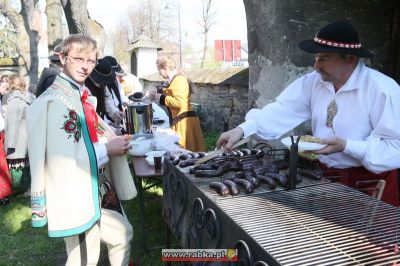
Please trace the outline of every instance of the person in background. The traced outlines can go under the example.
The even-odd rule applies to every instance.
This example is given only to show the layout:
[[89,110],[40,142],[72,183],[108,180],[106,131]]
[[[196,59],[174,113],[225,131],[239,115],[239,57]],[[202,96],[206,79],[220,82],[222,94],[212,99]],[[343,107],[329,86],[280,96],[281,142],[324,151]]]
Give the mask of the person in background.
[[30,176],[28,155],[27,148],[26,114],[27,107],[34,101],[35,96],[27,91],[26,83],[24,78],[18,75],[12,75],[9,80],[10,94],[7,103],[8,106],[5,118],[5,152],[6,150],[8,164],[12,179],[14,193],[21,193],[25,192],[29,189],[31,180]]
[[39,97],[54,81],[56,77],[62,70],[62,66],[59,55],[61,50],[61,49],[60,45],[56,45],[54,49],[52,55],[47,58],[51,61],[50,62],[49,67],[44,68],[39,79],[39,81],[36,88],[36,97]]
[[[127,167],[125,155],[129,148],[129,136],[104,135],[100,138],[100,123],[93,107],[87,100],[89,95],[83,84],[96,65],[99,54],[96,41],[89,37],[81,34],[72,34],[62,41],[61,46],[60,59],[64,69],[51,86],[32,103],[27,112],[28,148],[32,181],[31,189],[32,227],[42,227],[47,224],[49,237],[63,237],[68,255],[66,265],[97,265],[100,252],[100,242],[105,242],[108,249],[108,257],[111,265],[129,265],[131,247],[130,242],[133,236],[133,230],[118,199],[127,200],[132,198],[137,194],[130,174],[122,173],[113,177],[113,182],[107,182],[105,176],[112,167],[111,163],[117,159]],[[108,161],[111,167],[105,167]]]
[[320,30],[313,39],[303,41],[299,43],[299,47],[306,52],[314,54],[315,59],[314,72],[304,75],[292,83],[277,97],[276,102],[271,103],[260,109],[252,109],[247,113],[245,122],[237,127],[222,134],[217,141],[217,145],[230,149],[241,137],[256,134],[267,140],[276,139],[306,120],[311,120],[312,132],[314,136],[320,138],[325,147],[316,151],[321,167],[326,175],[330,173],[341,177],[337,180],[346,185],[356,188],[360,181],[385,179],[386,183],[382,196],[382,200],[395,206],[399,206],[399,189],[397,173],[396,169],[400,167],[400,87],[394,80],[387,76],[366,66],[360,58],[369,58],[374,55],[362,46],[358,34],[351,24],[345,21],[339,21],[327,25]]
[[[106,95],[106,106],[107,118],[112,122],[116,124],[117,126],[122,124],[123,120],[125,117],[125,113],[123,107],[128,105],[129,100],[125,97],[120,84],[116,77],[114,82],[107,86]],[[117,75],[123,75],[123,71],[121,67],[115,58],[111,56],[105,56],[103,59],[107,61],[111,66],[116,76]]]
[[149,90],[147,93],[151,100],[168,108],[169,112],[171,128],[179,135],[180,139],[179,143],[186,149],[192,151],[205,151],[206,149],[199,119],[194,111],[193,111],[190,98],[192,92],[192,88],[191,84],[181,71],[177,69],[175,63],[171,58],[163,56],[163,57],[158,58],[156,62],[158,70],[161,76],[169,81],[169,85],[163,90],[162,94],[154,90]]
[[126,97],[128,97],[132,95],[137,92],[143,92],[143,87],[138,78],[134,75],[129,73],[122,69],[120,72],[116,72],[118,82],[120,83],[123,92]]
[[89,90],[91,95],[93,95],[96,99],[96,111],[99,116],[106,122],[117,135],[122,135],[122,126],[116,124],[110,121],[107,117],[107,115],[105,103],[106,99],[105,94],[108,89],[107,87],[115,82],[115,73],[112,69],[111,65],[104,59],[99,59],[96,66],[84,83]]
[[[4,129],[5,123],[3,118],[1,114],[0,115],[0,207],[9,203],[9,196],[12,195],[12,183],[7,163],[6,158],[6,156],[3,144],[4,144]],[[0,83],[1,85],[1,80]]]
[[0,99],[1,113],[4,116],[5,113],[7,108],[7,104],[9,84],[8,82],[9,80],[9,75],[2,75],[0,79]]
[[0,81],[0,108],[2,105],[2,100],[3,96],[6,92],[8,88],[9,84],[8,86],[8,82],[1,80]]

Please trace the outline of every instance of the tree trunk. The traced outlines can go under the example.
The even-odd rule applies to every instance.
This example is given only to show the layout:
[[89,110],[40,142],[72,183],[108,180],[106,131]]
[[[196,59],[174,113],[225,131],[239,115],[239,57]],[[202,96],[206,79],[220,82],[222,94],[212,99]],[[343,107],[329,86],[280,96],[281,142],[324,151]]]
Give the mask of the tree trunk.
[[50,55],[54,49],[55,46],[61,43],[63,36],[62,22],[63,12],[62,6],[60,0],[47,0],[46,5],[45,12],[47,16],[47,27],[48,45],[48,49]]
[[203,54],[201,62],[201,68],[205,67],[204,66],[205,58],[206,58],[207,48],[208,35],[208,31],[205,31],[204,34],[204,39]]
[[61,0],[68,26],[70,34],[78,33],[88,35],[89,33],[88,28],[89,18],[87,8],[87,0]]
[[35,15],[35,6],[38,0],[21,0],[21,12],[19,13],[11,6],[7,0],[0,0],[0,9],[3,15],[8,18],[16,31],[17,41],[17,51],[20,56],[19,59],[19,63],[22,67],[20,73],[23,76],[27,75],[29,79],[27,84],[36,85],[38,81],[38,31],[33,27]]

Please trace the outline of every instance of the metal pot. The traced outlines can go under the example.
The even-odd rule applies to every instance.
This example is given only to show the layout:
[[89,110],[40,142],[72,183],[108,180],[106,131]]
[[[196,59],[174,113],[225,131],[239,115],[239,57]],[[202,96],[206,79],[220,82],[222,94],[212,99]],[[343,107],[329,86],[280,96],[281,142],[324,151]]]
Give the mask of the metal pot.
[[152,133],[152,126],[153,112],[151,103],[137,102],[133,102],[129,104],[129,105],[125,112],[126,112],[126,131],[131,134],[147,134]]

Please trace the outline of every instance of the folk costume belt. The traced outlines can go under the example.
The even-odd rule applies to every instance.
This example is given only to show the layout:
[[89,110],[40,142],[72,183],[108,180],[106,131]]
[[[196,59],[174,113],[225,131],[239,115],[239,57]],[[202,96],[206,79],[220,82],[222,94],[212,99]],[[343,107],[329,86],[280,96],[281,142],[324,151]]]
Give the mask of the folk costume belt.
[[171,126],[173,126],[177,124],[178,122],[187,117],[197,117],[197,115],[195,111],[186,111],[188,112],[184,112],[180,114],[174,118],[172,119]]

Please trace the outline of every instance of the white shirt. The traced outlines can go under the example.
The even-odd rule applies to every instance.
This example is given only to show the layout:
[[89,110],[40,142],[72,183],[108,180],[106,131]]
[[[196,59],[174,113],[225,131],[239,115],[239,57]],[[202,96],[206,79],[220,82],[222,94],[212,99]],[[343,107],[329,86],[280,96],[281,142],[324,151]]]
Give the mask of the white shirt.
[[[319,73],[315,71],[298,79],[291,84],[280,94],[275,102],[267,105],[262,109],[252,109],[246,116],[246,121],[239,126],[243,129],[245,137],[255,133],[265,139],[276,139],[304,121],[311,119],[312,132],[315,137],[328,138],[335,136],[348,140],[344,152],[327,155],[320,155],[319,160],[328,166],[341,169],[362,165],[370,171],[376,173],[399,168],[400,164],[400,87],[395,81],[379,72],[365,66],[364,62],[360,61],[350,77],[340,90],[336,94],[333,84],[322,80]],[[336,101],[338,111],[333,120],[333,129],[326,126],[327,108],[332,100]]]

